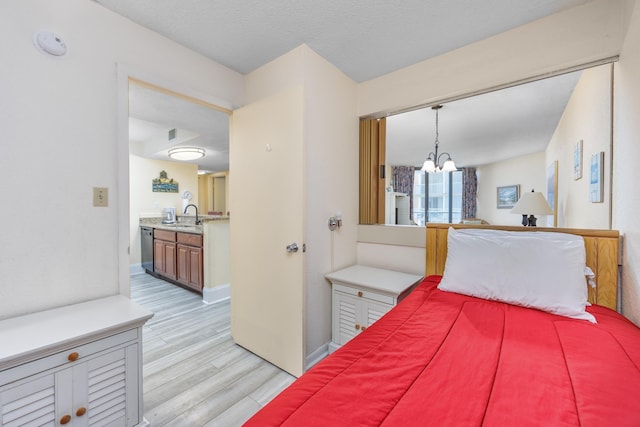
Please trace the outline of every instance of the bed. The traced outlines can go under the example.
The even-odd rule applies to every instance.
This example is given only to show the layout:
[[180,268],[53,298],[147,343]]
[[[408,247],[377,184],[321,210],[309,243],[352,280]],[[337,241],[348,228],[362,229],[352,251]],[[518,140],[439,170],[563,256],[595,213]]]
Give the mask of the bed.
[[[640,426],[640,329],[615,311],[617,301],[618,233],[614,231],[539,229],[532,239],[545,240],[529,252],[511,241],[530,243],[531,232],[519,234],[524,228],[469,226],[428,225],[426,277],[411,294],[382,318],[303,375],[249,420],[245,426],[600,426]],[[527,306],[530,302],[504,302],[493,294],[485,298],[449,290],[465,281],[465,274],[474,278],[472,289],[488,275],[495,281],[508,280],[509,292],[517,290],[521,281],[533,280],[536,291],[524,288],[525,296],[535,299],[544,292],[537,272],[558,261],[565,271],[573,270],[571,257],[558,256],[557,250],[573,254],[582,251],[582,286],[578,291],[588,295],[591,306],[585,300],[576,313],[564,314],[564,306],[551,301],[548,307]],[[481,271],[485,265],[506,260],[498,275]],[[497,256],[483,245],[496,245],[509,256]],[[572,279],[562,273],[552,272],[568,284]],[[576,247],[575,236],[579,236],[581,249]],[[475,249],[470,257],[465,244]],[[459,278],[460,265],[467,266]],[[507,270],[514,270],[516,282]],[[595,279],[595,288],[586,284]],[[506,246],[501,239],[511,239]]]

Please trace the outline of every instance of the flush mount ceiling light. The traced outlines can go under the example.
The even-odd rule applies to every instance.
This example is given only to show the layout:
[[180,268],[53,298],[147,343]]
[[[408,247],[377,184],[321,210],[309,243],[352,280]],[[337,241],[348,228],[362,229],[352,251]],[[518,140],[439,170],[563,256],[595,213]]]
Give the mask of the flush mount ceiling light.
[[[438,151],[439,146],[438,111],[444,106],[440,105],[436,105],[431,108],[436,111],[436,123],[435,152],[430,152],[425,161],[421,170],[428,173],[444,171],[445,172],[451,172],[457,170],[456,166],[449,153],[444,152],[439,155]],[[446,160],[442,166],[440,165],[440,161],[443,156],[446,156]]]
[[205,156],[205,150],[201,148],[195,147],[175,147],[168,150],[168,156],[174,159],[183,161],[194,160],[201,158]]

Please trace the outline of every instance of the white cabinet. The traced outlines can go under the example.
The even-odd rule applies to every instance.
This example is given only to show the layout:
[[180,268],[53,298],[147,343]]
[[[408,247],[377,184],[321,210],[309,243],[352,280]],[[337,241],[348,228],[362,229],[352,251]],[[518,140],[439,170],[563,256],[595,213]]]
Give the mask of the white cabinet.
[[0,350],[0,426],[103,426],[128,426],[145,425],[142,403],[141,340],[141,325],[153,314],[121,296],[117,296],[12,319],[0,322],[0,342],[7,342],[4,338],[13,338],[11,344]]
[[422,276],[375,268],[364,266],[356,265],[325,275],[332,282],[332,341],[330,345],[329,352],[333,351],[363,331],[385,314],[406,296],[422,278]]

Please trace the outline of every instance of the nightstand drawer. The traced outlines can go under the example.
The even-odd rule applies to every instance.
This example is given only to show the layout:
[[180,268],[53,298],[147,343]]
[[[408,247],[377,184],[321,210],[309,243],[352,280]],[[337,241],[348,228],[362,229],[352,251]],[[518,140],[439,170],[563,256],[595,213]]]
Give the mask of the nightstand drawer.
[[386,304],[395,305],[395,297],[378,293],[372,292],[365,289],[360,288],[360,289],[349,286],[339,283],[334,283],[334,287],[335,291],[344,293],[348,295],[359,297],[370,300]]

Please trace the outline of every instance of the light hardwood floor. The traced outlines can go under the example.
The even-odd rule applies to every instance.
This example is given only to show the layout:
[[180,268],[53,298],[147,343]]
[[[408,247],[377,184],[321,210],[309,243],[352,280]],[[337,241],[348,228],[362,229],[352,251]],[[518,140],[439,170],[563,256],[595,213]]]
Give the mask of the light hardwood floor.
[[152,427],[168,426],[183,427],[214,426],[218,427],[239,426],[293,381],[294,377],[234,343],[230,335],[230,303],[226,302],[211,305],[203,304],[202,296],[146,274],[131,275],[131,299],[154,312],[154,317],[143,327],[143,364],[144,414]]

